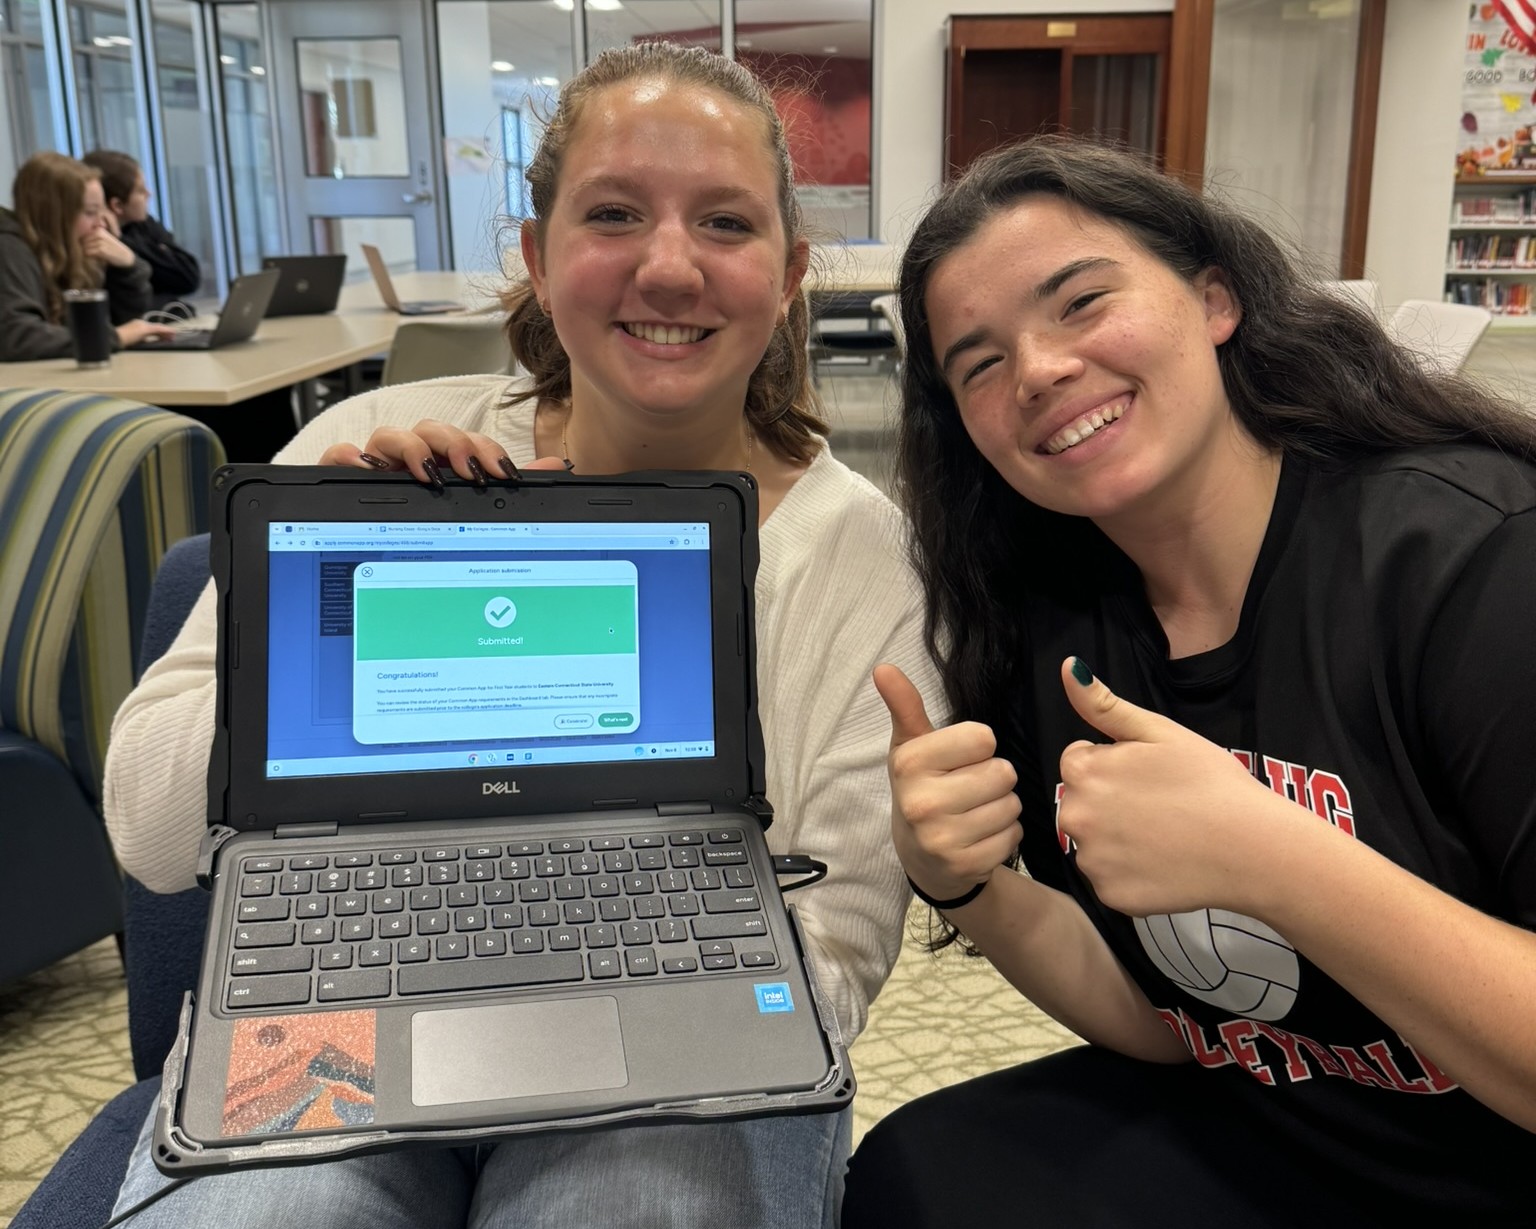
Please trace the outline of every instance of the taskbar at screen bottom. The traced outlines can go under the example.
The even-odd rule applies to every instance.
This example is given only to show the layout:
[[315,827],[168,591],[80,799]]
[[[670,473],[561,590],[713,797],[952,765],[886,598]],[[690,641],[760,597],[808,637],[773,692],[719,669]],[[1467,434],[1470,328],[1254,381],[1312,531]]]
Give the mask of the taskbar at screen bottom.
[[641,759],[712,758],[716,751],[713,740],[696,742],[642,743],[571,748],[509,749],[324,757],[268,760],[265,773],[269,779],[366,774],[463,768],[472,769],[517,767],[529,765],[608,763]]

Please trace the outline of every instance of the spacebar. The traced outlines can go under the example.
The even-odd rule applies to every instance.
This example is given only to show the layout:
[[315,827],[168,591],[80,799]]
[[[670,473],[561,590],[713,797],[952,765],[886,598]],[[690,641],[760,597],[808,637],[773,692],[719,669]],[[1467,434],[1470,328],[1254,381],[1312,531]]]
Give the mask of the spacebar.
[[583,963],[578,952],[542,955],[523,955],[499,958],[484,957],[458,961],[401,966],[397,972],[397,992],[402,995],[520,986],[548,983],[578,981],[583,978]]

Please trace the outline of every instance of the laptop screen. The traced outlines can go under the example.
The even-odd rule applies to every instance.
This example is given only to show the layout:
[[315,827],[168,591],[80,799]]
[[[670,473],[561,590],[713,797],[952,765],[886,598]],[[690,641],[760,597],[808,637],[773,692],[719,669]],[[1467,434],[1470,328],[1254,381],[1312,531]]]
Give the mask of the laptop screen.
[[680,522],[267,522],[269,588],[266,777],[274,779],[402,772],[711,757],[716,753],[708,524]]

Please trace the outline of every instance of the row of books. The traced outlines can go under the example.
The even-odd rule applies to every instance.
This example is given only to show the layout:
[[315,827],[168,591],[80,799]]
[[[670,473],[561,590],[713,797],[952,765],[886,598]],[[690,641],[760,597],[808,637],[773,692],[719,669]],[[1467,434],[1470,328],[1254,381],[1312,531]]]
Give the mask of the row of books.
[[1490,279],[1479,280],[1452,278],[1446,283],[1445,300],[1449,302],[1481,306],[1496,315],[1524,316],[1532,314],[1533,287],[1531,283]]
[[1536,224],[1536,187],[1515,194],[1492,196],[1479,195],[1459,197],[1456,202],[1451,225],[1509,225]]
[[1536,268],[1536,234],[1524,235],[1505,233],[1501,234],[1466,235],[1455,238],[1450,242],[1447,262],[1449,267],[1463,269],[1504,268]]

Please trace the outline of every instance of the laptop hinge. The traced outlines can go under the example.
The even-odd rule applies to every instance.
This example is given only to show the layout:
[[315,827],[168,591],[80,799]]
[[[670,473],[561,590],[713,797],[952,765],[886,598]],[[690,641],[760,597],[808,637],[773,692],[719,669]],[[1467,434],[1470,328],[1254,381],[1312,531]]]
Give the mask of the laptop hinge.
[[196,878],[198,885],[206,890],[211,890],[214,882],[213,866],[218,849],[228,840],[238,834],[237,830],[227,825],[213,824],[206,829],[200,841]]
[[339,830],[336,822],[316,822],[279,825],[273,830],[273,840],[335,836]]
[[681,802],[662,802],[655,805],[659,816],[666,817],[713,813],[714,807],[707,801],[685,801]]

